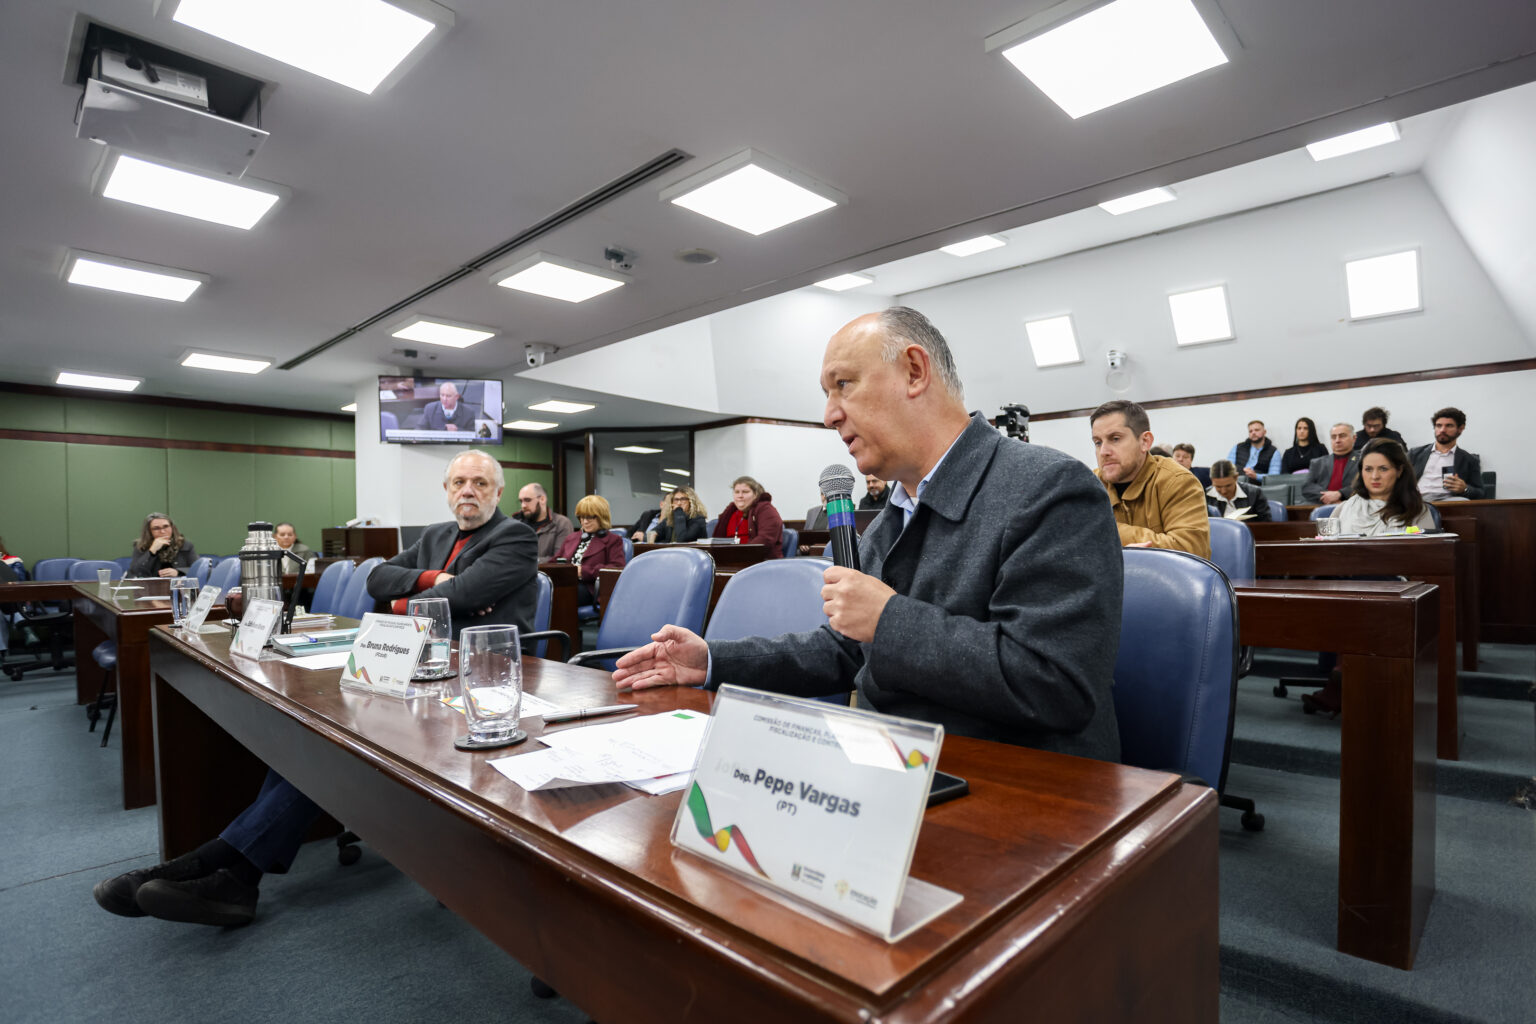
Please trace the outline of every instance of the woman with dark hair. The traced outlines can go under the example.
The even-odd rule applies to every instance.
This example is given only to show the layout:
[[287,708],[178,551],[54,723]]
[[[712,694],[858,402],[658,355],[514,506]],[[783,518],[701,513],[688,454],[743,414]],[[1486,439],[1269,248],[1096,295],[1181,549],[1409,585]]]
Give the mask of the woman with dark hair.
[[575,510],[580,529],[566,536],[557,555],[557,561],[570,561],[578,567],[578,601],[583,604],[595,604],[597,573],[604,567],[623,567],[625,563],[625,552],[622,539],[619,534],[611,531],[611,510],[607,500],[597,495],[586,495],[577,504]]
[[1436,528],[1432,512],[1422,499],[1414,472],[1403,445],[1391,439],[1377,438],[1367,443],[1362,451],[1360,469],[1350,497],[1333,514],[1339,521],[1342,534],[1369,536],[1403,533],[1410,529],[1431,530]]
[[741,543],[760,543],[766,546],[765,558],[782,558],[783,521],[780,515],[771,503],[771,496],[754,478],[742,476],[734,480],[731,507],[718,518],[714,533],[715,537],[734,538]]
[[192,544],[186,539],[168,516],[152,512],[143,521],[140,537],[134,543],[132,560],[127,571],[128,576],[141,577],[159,576],[172,577],[184,575],[198,557]]
[[650,533],[650,540],[660,543],[678,543],[704,540],[707,533],[707,513],[697,494],[691,487],[679,486],[673,490],[664,504],[657,528]]
[[1309,417],[1301,417],[1296,421],[1293,437],[1293,444],[1282,456],[1281,473],[1307,473],[1314,458],[1328,454],[1328,448],[1320,442],[1314,421]]

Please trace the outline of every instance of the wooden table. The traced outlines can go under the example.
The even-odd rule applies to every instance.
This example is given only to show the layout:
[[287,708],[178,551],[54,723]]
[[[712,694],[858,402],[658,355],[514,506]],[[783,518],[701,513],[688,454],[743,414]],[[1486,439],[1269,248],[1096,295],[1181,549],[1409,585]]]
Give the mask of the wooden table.
[[767,546],[759,543],[749,544],[684,544],[680,545],[668,544],[636,543],[633,548],[637,557],[647,551],[675,547],[696,547],[709,553],[718,567],[743,567],[763,561],[766,557]]
[[[928,811],[913,862],[912,875],[963,893],[963,903],[899,943],[889,944],[828,917],[782,905],[740,877],[671,847],[668,838],[682,793],[652,798],[616,785],[530,795],[488,766],[490,755],[457,753],[449,742],[464,724],[449,708],[340,693],[333,674],[306,673],[280,662],[230,662],[226,641],[205,636],[179,640],[158,629],[152,641],[163,855],[178,855],[218,831],[254,792],[261,757],[433,895],[591,1015],[605,1021],[981,1021],[1016,1022],[1022,1010],[1049,1021],[1216,1021],[1218,992],[1216,800],[1212,791],[1161,773],[951,736],[945,740],[940,766],[969,779],[972,794]],[[607,703],[616,697],[607,674],[529,658],[524,660],[527,689],[563,702]],[[707,707],[707,692],[669,688],[637,695],[646,712]]]
[[[1260,577],[1317,577],[1401,575],[1439,587],[1438,717],[1437,750],[1440,759],[1459,760],[1459,694],[1456,647],[1458,540],[1454,534],[1327,540],[1259,541],[1256,545],[1256,575]],[[1281,646],[1294,648],[1306,639],[1299,635]]]
[[578,594],[579,568],[571,563],[541,562],[537,568],[552,580],[552,602],[549,628],[565,632],[571,639],[570,654],[581,652],[581,635],[578,614]]
[[[81,585],[71,581],[21,581],[0,585],[0,603],[55,602],[73,601],[76,595],[75,588]],[[93,583],[89,585],[94,589],[97,584]]]
[[1337,944],[1342,952],[1404,969],[1412,968],[1434,887],[1435,847],[1435,764],[1437,644],[1442,618],[1438,588],[1418,582],[1295,580],[1235,580],[1242,644],[1331,651],[1341,654],[1342,688]]

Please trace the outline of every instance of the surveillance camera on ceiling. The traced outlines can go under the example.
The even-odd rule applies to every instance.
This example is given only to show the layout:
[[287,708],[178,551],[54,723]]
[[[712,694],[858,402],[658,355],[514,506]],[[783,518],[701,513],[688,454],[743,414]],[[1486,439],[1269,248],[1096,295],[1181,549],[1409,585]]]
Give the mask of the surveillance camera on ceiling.
[[610,267],[615,270],[626,271],[633,268],[635,258],[634,254],[620,248],[611,246],[604,249],[604,257],[609,263]]
[[536,368],[544,365],[547,357],[556,351],[556,346],[546,344],[532,343],[524,346],[526,365],[531,368]]

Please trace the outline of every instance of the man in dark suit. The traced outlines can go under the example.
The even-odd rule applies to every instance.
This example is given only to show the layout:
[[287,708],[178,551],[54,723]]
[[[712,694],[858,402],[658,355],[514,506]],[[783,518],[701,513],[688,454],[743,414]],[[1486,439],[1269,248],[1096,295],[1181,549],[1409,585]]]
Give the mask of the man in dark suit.
[[1460,499],[1478,500],[1485,496],[1480,469],[1480,457],[1459,447],[1458,438],[1465,429],[1466,415],[1458,408],[1447,407],[1436,412],[1432,418],[1435,443],[1410,450],[1409,458],[1417,476],[1421,494],[1426,501]]
[[[455,521],[427,527],[415,545],[375,569],[368,579],[368,592],[377,599],[393,599],[400,614],[409,595],[422,593],[449,598],[455,636],[466,622],[531,627],[536,597],[536,540],[531,528],[502,514],[497,505],[505,485],[501,466],[483,451],[458,452],[444,472],[444,490]],[[110,913],[130,917],[150,915],[165,920],[229,927],[246,924],[253,920],[260,879],[265,872],[285,873],[320,809],[293,785],[270,769],[257,799],[216,838],[183,856],[150,868],[131,871],[97,883],[92,895]]]
[[1351,490],[1357,472],[1361,453],[1353,448],[1353,426],[1346,423],[1335,423],[1330,431],[1331,454],[1317,457],[1310,464],[1308,478],[1301,491],[1307,502],[1315,504],[1336,504]]
[[475,417],[474,411],[460,401],[460,394],[456,385],[450,381],[443,381],[439,387],[439,401],[430,404],[425,407],[422,429],[456,432],[473,430]]
[[859,538],[860,571],[836,565],[825,570],[822,596],[830,624],[812,632],[708,643],[686,629],[666,625],[646,646],[620,658],[614,678],[623,688],[732,683],[809,696],[856,690],[860,707],[942,724],[948,732],[1114,761],[1120,746],[1110,688],[1120,632],[1123,568],[1118,531],[1101,485],[1081,463],[1053,449],[1004,438],[982,415],[969,416],[947,343],[930,322],[914,310],[898,307],[855,319],[833,336],[825,352],[820,382],[827,397],[823,423],[837,431],[861,472],[892,481],[889,504]]

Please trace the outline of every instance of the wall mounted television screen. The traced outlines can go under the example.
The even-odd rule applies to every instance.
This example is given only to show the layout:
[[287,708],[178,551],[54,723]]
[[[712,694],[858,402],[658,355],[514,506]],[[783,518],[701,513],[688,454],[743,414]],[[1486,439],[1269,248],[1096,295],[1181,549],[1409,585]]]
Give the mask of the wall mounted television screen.
[[502,381],[496,380],[444,377],[379,376],[380,441],[389,443],[500,444],[502,440]]

